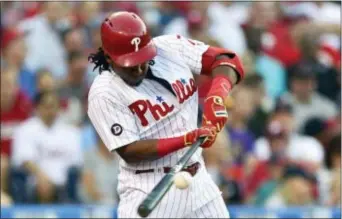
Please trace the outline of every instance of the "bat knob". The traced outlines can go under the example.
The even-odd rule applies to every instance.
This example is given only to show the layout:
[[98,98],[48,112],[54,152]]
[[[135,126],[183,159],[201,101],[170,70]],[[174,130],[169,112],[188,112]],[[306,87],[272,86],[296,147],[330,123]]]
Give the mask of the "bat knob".
[[149,208],[145,205],[140,205],[138,209],[138,212],[139,216],[143,217],[143,218],[147,217],[150,213],[150,212]]

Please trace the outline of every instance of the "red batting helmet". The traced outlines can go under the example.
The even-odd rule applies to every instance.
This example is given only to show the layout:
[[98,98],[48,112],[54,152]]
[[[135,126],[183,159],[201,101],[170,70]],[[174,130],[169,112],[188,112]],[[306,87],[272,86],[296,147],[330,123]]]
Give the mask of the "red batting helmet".
[[147,61],[151,60],[156,54],[156,48],[151,39],[150,35],[148,34],[146,26],[142,19],[135,14],[130,12],[115,12],[105,19],[101,26],[101,34],[102,46],[105,53],[110,56],[113,62],[121,66],[126,67],[130,67],[135,66]]

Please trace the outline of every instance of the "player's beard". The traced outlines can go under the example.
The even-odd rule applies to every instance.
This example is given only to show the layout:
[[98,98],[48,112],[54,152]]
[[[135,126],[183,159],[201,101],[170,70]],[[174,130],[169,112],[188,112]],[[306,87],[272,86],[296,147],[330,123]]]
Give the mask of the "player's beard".
[[138,86],[142,83],[144,78],[140,79],[139,80],[135,82],[131,82],[125,81],[128,85],[133,86]]
[[144,65],[143,63],[142,71],[144,71],[140,74],[137,74],[136,68],[131,68],[133,69],[127,68],[118,68],[113,71],[115,71],[117,75],[119,75],[124,82],[130,86],[139,86],[147,75],[148,67],[147,63],[145,63]]
[[121,77],[125,82],[127,84],[131,86],[139,86],[143,81],[146,76],[147,70],[142,74],[142,75],[136,78],[129,77],[125,76]]

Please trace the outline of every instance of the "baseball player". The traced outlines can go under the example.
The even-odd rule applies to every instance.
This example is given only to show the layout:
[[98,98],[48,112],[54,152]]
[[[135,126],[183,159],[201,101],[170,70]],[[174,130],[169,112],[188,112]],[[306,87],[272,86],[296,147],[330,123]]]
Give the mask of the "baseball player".
[[[208,148],[214,143],[216,135],[224,126],[228,117],[224,104],[224,99],[235,84],[242,80],[244,73],[241,63],[235,53],[221,48],[212,47],[198,41],[187,39],[178,35],[171,35],[161,36],[151,39],[144,22],[136,14],[127,12],[115,12],[105,19],[101,26],[101,34],[102,46],[97,52],[89,56],[89,60],[100,70],[100,74],[95,78],[89,92],[88,101],[88,115],[96,130],[109,150],[118,153],[120,157],[120,168],[118,190],[120,201],[118,208],[118,218],[139,218],[137,210],[140,203],[161,179],[177,162],[187,150],[200,136],[205,138],[201,148],[193,155],[184,171],[188,172],[194,177],[191,184],[187,189],[182,190],[172,187],[148,217],[155,218],[229,218],[229,213],[218,188],[210,177],[206,170],[201,153],[203,148]],[[202,127],[197,128],[198,98],[198,91],[193,74],[211,75],[212,79],[212,84],[203,105],[203,123]]]

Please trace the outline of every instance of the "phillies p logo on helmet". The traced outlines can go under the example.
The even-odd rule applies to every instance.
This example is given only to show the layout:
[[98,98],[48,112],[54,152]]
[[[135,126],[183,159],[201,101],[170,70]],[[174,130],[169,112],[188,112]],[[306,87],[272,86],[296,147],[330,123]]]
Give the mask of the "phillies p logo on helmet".
[[136,53],[139,49],[139,47],[138,47],[141,41],[142,40],[138,37],[136,37],[132,39],[131,42],[132,45],[135,45],[135,51]]

